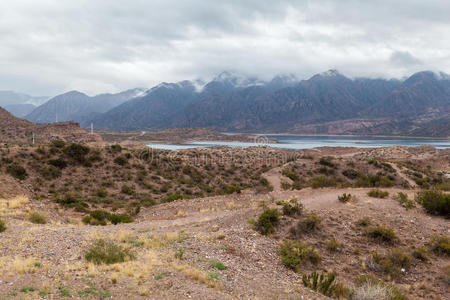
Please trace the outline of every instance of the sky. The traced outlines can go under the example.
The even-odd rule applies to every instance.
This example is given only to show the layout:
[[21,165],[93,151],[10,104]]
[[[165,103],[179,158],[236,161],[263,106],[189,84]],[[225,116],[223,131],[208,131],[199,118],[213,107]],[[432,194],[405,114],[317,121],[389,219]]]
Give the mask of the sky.
[[149,88],[161,82],[174,82],[187,79],[209,79],[225,69],[267,80],[276,75],[293,73],[301,80],[329,69],[336,69],[350,77],[402,78],[420,70],[432,70],[450,73],[450,1],[446,0],[313,0],[309,1],[293,0],[113,0],[0,0],[0,90],[13,90],[30,94],[51,96],[70,90],[78,90],[91,95],[106,92],[115,92],[136,87]]

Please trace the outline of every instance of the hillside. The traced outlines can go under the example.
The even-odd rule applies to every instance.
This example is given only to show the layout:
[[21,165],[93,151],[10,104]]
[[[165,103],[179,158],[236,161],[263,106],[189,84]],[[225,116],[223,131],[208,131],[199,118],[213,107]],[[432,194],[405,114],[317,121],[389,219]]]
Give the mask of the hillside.
[[[420,72],[403,81],[364,78],[350,79],[335,70],[331,70],[299,82],[288,76],[275,78],[271,81],[265,82],[231,73],[222,73],[200,89],[193,83],[187,81],[174,84],[162,84],[150,90],[146,96],[134,99],[116,107],[110,111],[95,117],[91,120],[97,128],[119,130],[149,130],[169,128],[206,127],[221,131],[314,133],[337,134],[413,135],[426,134],[437,137],[449,137],[450,133],[446,128],[449,122],[448,115],[450,108],[450,86],[448,76],[442,73]],[[433,126],[434,122],[440,122],[439,127]]]
[[30,145],[33,141],[33,134],[34,136],[34,142],[37,144],[49,143],[53,140],[58,139],[71,142],[101,142],[101,137],[95,134],[89,134],[84,130],[80,128],[79,123],[73,122],[62,122],[50,124],[37,124],[14,117],[11,113],[0,107],[0,139],[3,143],[22,144],[26,144]]
[[[146,299],[153,298],[234,299],[238,298],[279,299],[330,299],[304,286],[302,277],[316,270],[321,274],[334,272],[336,288],[329,295],[336,299],[361,299],[369,293],[376,296],[368,299],[445,299],[450,278],[448,259],[448,218],[428,213],[414,200],[423,188],[448,189],[449,182],[443,174],[450,174],[449,151],[425,147],[412,148],[398,147],[375,149],[341,148],[323,148],[300,151],[264,148],[235,149],[223,148],[148,152],[143,149],[112,146],[85,146],[54,141],[51,145],[32,147],[0,146],[2,161],[0,169],[0,218],[5,226],[0,232],[0,296],[8,299],[35,298],[91,298]],[[368,195],[376,188],[388,193],[383,199]],[[378,224],[386,233],[381,238],[371,234]],[[272,214],[277,214],[266,222],[262,216]],[[337,200],[345,194],[351,195],[348,200]],[[25,168],[26,176],[16,170]],[[262,229],[272,225],[270,233]]]

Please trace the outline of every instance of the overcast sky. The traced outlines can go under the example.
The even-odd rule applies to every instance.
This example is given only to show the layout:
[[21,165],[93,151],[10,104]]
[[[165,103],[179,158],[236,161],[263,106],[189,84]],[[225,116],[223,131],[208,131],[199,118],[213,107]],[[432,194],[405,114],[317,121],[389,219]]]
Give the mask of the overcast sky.
[[118,0],[0,0],[0,90],[14,90],[37,95],[53,95],[75,89],[91,94],[117,91],[135,87],[150,87],[162,81],[171,82],[185,79],[208,78],[223,70],[233,70],[266,79],[281,73],[293,73],[302,79],[334,67],[347,76],[402,77],[423,69],[441,70],[450,74],[450,0],[313,0],[309,1],[293,0]]

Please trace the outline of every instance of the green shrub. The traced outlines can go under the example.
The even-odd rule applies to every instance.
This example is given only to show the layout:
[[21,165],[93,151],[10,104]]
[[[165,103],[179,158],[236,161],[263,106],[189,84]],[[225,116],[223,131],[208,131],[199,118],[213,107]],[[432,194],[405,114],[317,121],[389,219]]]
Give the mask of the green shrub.
[[120,223],[131,223],[132,221],[131,217],[125,214],[109,214],[107,218],[112,224],[116,225]]
[[119,165],[122,166],[126,165],[128,162],[127,158],[125,156],[121,155],[122,156],[118,156],[114,159],[114,163]]
[[336,181],[334,177],[329,177],[321,175],[322,176],[317,176],[311,179],[310,182],[312,188],[333,187],[334,187],[337,185]]
[[384,226],[377,225],[377,226],[366,228],[366,233],[368,236],[381,242],[384,242],[392,244],[396,242],[398,238],[393,230],[387,227],[382,227]]
[[49,164],[60,169],[63,169],[67,167],[67,163],[65,159],[61,158],[56,158],[58,159],[53,159],[49,160]]
[[46,217],[38,212],[32,212],[28,215],[28,219],[31,223],[38,224],[46,224],[47,222],[47,221]]
[[407,209],[409,209],[415,207],[414,201],[408,198],[407,194],[400,192],[392,198],[400,203],[400,205],[401,205]]
[[287,216],[299,216],[302,214],[304,206],[300,203],[298,203],[296,199],[292,199],[288,202],[283,202],[283,206],[282,211],[283,209],[283,214]]
[[327,273],[325,278],[323,273],[319,275],[317,271],[313,271],[310,275],[303,274],[302,281],[304,286],[313,290],[319,292],[324,295],[331,297],[334,293],[336,287],[336,283],[333,283],[336,277],[334,273],[335,272]]
[[95,264],[113,264],[127,261],[135,259],[135,256],[127,249],[122,248],[120,245],[117,245],[110,241],[106,241],[102,239],[99,239],[92,244],[85,255],[86,261],[91,262]]
[[370,218],[368,217],[364,217],[356,221],[356,225],[358,225],[364,227],[365,227],[371,224]]
[[423,206],[427,213],[431,214],[440,215],[444,216],[448,218],[450,217],[450,194],[445,194],[440,191],[428,190],[430,191],[422,191],[416,194],[416,201]]
[[7,228],[5,223],[1,218],[0,220],[0,233],[6,231]]
[[314,214],[307,214],[309,215],[304,215],[301,220],[299,220],[296,226],[292,228],[291,229],[291,233],[292,233],[297,236],[300,236],[305,233],[310,233],[319,229],[322,220],[321,219],[318,215]]
[[300,268],[306,264],[311,264],[316,265],[321,262],[321,257],[314,248],[301,241],[284,241],[281,245],[278,252],[281,258],[282,263],[287,267],[297,272],[298,272]]
[[275,228],[279,223],[279,211],[276,209],[270,209],[266,208],[259,216],[257,221],[255,225],[257,232],[258,230],[261,234],[266,235],[270,234],[274,232]]
[[385,198],[390,194],[386,191],[384,191],[377,189],[373,190],[370,190],[367,194],[368,196],[376,198]]
[[358,178],[355,184],[358,187],[392,187],[393,185],[393,178],[388,176],[383,176],[376,174],[378,175],[372,175],[366,176],[362,175],[358,175]]
[[351,194],[347,194],[345,193],[339,196],[338,197],[338,201],[340,202],[347,203],[352,197],[352,195]]
[[331,252],[336,252],[340,251],[342,247],[342,243],[339,242],[333,237],[334,238],[327,242],[327,249]]
[[212,261],[211,263],[210,261],[210,266],[215,268],[219,270],[226,270],[227,268],[227,266],[226,266],[222,263],[218,261]]
[[122,151],[123,148],[122,148],[120,144],[114,144],[110,146],[110,147],[112,151],[113,152],[117,153]]
[[76,163],[82,164],[86,163],[86,155],[90,152],[90,148],[84,145],[73,143],[68,146],[64,148],[64,153],[71,159]]
[[320,157],[319,164],[332,168],[334,168],[337,166],[332,162],[333,158],[334,157],[322,157],[321,159]]
[[67,144],[64,141],[60,140],[52,140],[51,142],[51,146],[57,148],[62,148]]
[[26,179],[28,175],[26,171],[22,166],[15,164],[10,164],[12,165],[8,165],[6,171],[12,176],[17,179],[22,180]]
[[136,192],[135,191],[134,187],[126,185],[122,185],[121,190],[122,193],[128,195],[132,195]]
[[412,255],[413,257],[422,261],[426,261],[428,260],[428,256],[427,251],[424,247],[420,246],[422,247],[414,248],[412,251]]
[[42,177],[48,180],[56,179],[62,175],[61,169],[52,165],[50,165],[50,166],[42,168],[40,174],[41,172]]
[[352,169],[347,169],[343,171],[342,174],[346,177],[350,179],[354,179],[358,178],[359,174],[356,170]]
[[294,182],[299,180],[299,179],[298,175],[291,171],[287,170],[283,170],[282,174],[287,177],[291,179],[293,182],[294,180]]
[[183,196],[177,193],[173,193],[175,194],[170,194],[162,199],[161,202],[163,203],[167,203],[172,202],[176,200],[184,198],[182,197]]
[[390,251],[386,256],[382,256],[375,252],[372,256],[373,261],[378,265],[381,271],[394,277],[399,277],[402,273],[402,269],[408,269],[411,263],[412,259],[413,259],[411,255],[407,253],[402,249],[397,248]]
[[434,235],[430,243],[431,248],[435,253],[440,255],[444,254],[446,255],[450,255],[450,237],[448,236],[444,236]]

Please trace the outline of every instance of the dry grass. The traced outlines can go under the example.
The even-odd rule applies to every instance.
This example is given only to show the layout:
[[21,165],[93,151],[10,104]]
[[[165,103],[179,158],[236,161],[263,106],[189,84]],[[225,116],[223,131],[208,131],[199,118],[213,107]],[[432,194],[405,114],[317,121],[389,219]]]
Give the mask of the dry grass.
[[188,216],[188,213],[186,211],[180,210],[178,211],[176,216],[179,217],[184,217]]
[[34,273],[37,271],[37,267],[35,265],[36,261],[34,258],[30,257],[31,258],[25,258],[17,257],[13,260],[12,265],[12,270],[19,274]]
[[219,289],[217,290],[221,290],[223,289],[223,285],[219,283],[214,281],[209,275],[209,274],[203,271],[191,266],[183,264],[178,264],[177,262],[173,262],[171,265],[174,269],[184,274],[190,278],[197,281],[202,283],[212,288]]
[[29,198],[27,196],[23,195],[19,195],[10,199],[0,199],[0,211],[10,209],[19,209],[29,202]]

